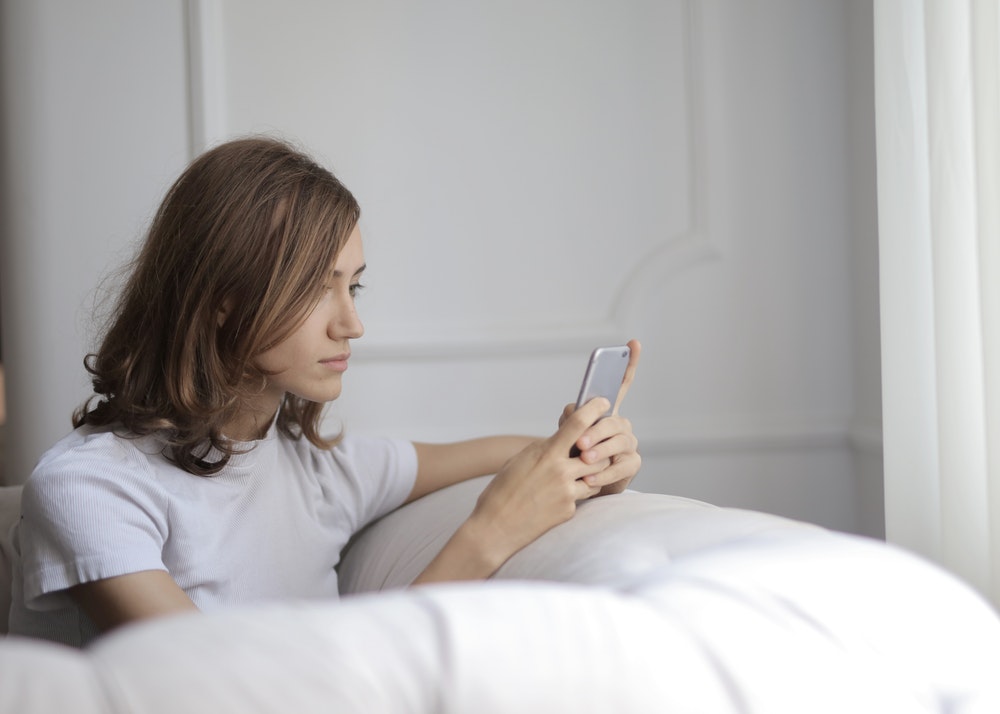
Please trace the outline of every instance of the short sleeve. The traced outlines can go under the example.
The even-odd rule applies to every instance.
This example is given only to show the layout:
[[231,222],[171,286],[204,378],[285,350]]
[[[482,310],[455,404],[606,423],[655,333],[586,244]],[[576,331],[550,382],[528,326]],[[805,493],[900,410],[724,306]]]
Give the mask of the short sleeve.
[[356,532],[370,522],[401,506],[412,491],[417,475],[417,458],[414,446],[409,441],[369,437],[347,436],[335,447],[332,454],[334,462],[346,480],[348,505],[346,516],[350,520],[351,532]]
[[130,456],[128,446],[122,446],[114,435],[106,434],[82,444],[40,464],[24,486],[18,535],[25,603],[29,609],[44,610],[65,605],[61,591],[78,584],[146,570],[165,570],[162,553],[167,533],[166,497],[141,461]]

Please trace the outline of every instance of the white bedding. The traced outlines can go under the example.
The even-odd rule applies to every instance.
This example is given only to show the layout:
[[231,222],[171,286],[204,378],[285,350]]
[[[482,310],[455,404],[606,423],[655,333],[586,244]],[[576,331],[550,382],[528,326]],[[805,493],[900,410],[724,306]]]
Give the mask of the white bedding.
[[[721,509],[703,502],[675,496],[630,492],[580,503],[576,515],[515,555],[496,573],[496,579],[529,579],[620,586],[678,558],[739,540],[775,532],[795,537],[802,532],[827,532],[817,527],[763,513],[733,509]],[[433,494],[391,514],[359,536],[348,551],[340,568],[340,587],[345,594],[405,587],[422,571],[472,509],[489,477],[482,477]]]
[[[513,557],[495,576],[496,581],[540,580],[591,585],[614,597],[600,620],[617,632],[636,606],[645,615],[637,629],[643,636],[615,639],[641,655],[625,667],[619,650],[612,656],[604,648],[609,633],[592,631],[592,643],[576,642],[569,648],[578,667],[597,661],[622,677],[642,671],[650,712],[657,701],[683,705],[678,711],[744,712],[817,711],[845,712],[968,711],[1000,713],[1000,619],[977,595],[935,566],[884,543],[762,513],[714,506],[681,497],[629,492],[580,504],[577,515]],[[403,587],[417,575],[473,507],[486,478],[435,494],[391,515],[355,542],[341,567],[342,590],[347,593]],[[513,613],[513,592],[506,612],[494,616],[514,633],[537,628],[542,639],[558,638],[565,620],[548,612],[529,626],[524,612]],[[574,703],[573,711],[603,711],[587,698]],[[525,611],[536,611],[536,593],[526,595]],[[668,693],[651,682],[670,682]],[[595,625],[581,615],[580,624]]]
[[[1000,619],[967,587],[923,561],[885,545],[762,514],[721,508],[667,496],[625,494],[585,503],[577,516],[510,560],[492,582],[448,585],[347,596],[340,604],[306,603],[166,619],[115,633],[80,654],[50,645],[9,640],[0,644],[0,711],[157,712],[388,712],[499,713],[606,712],[816,713],[1000,712]],[[402,587],[422,566],[473,505],[481,482],[434,495],[394,514],[360,536],[341,565],[341,583],[350,592]]]

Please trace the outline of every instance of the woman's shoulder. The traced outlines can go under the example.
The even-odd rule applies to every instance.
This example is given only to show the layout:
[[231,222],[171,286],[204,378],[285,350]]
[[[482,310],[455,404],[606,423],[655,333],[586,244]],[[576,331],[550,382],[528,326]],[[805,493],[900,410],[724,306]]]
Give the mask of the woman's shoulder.
[[159,478],[149,456],[142,451],[142,439],[129,439],[111,429],[81,427],[63,438],[45,453],[24,486],[21,501],[20,537],[26,542],[49,543],[56,549],[71,544],[89,543],[97,553],[111,541],[124,550],[125,534],[145,533],[160,543],[168,531],[169,493]]
[[29,490],[60,490],[60,484],[113,483],[120,487],[130,483],[155,482],[153,476],[156,471],[155,461],[162,458],[152,441],[145,437],[137,438],[110,427],[83,426],[76,429],[64,437],[43,454],[25,486]]
[[80,460],[104,462],[132,462],[138,464],[146,462],[158,451],[153,450],[149,437],[137,437],[110,426],[98,427],[84,425],[67,434],[43,454],[35,471],[46,469],[63,462],[76,462]]

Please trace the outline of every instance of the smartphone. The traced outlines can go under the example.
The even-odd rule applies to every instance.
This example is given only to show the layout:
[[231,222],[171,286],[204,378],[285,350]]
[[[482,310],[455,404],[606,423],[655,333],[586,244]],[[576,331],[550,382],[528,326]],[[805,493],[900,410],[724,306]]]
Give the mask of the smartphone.
[[606,397],[612,405],[603,416],[611,415],[629,362],[630,350],[627,344],[618,346],[601,347],[594,350],[590,357],[576,404],[577,409],[587,402],[596,397]]

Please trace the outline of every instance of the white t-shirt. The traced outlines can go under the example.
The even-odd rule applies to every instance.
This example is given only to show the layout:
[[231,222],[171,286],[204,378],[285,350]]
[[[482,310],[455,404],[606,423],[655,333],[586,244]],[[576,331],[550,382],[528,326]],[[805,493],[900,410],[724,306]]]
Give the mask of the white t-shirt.
[[79,428],[46,453],[23,489],[21,521],[14,528],[15,559],[10,634],[40,637],[79,646],[93,638],[98,631],[64,591],[75,584],[148,570],[166,570],[199,608],[205,611],[263,601],[338,597],[337,567],[341,551],[353,533],[402,504],[414,485],[417,466],[415,449],[410,442],[346,436],[333,450],[320,450],[304,439],[295,441],[282,436],[273,426],[264,439],[248,444],[254,448],[235,456],[220,474],[203,478],[183,471],[162,456],[155,438],[125,439],[107,429]]

